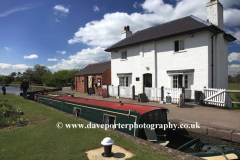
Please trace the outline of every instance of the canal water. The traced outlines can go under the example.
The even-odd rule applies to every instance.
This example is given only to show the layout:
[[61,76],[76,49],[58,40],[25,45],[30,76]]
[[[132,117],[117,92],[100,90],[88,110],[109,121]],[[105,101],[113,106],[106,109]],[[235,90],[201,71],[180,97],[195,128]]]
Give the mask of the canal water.
[[[19,87],[6,86],[5,89],[6,87],[6,93],[13,93],[19,95],[21,94],[19,93],[23,93],[22,92]],[[2,87],[0,87],[0,93],[4,92],[2,91]],[[28,88],[28,92],[31,92],[32,91],[31,87],[29,90]]]
[[197,133],[189,132],[188,133],[189,135],[193,137],[200,138],[201,141],[207,141],[207,142],[223,146],[234,149],[238,149],[236,150],[240,151],[240,143],[230,141],[221,139],[220,138],[216,138],[209,136]]

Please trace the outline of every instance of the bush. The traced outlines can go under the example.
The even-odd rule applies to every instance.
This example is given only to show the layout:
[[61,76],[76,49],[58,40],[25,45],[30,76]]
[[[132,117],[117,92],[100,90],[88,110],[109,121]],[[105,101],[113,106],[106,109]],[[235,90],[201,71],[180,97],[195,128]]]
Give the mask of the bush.
[[20,116],[24,114],[20,109],[19,107],[19,109],[15,109],[12,105],[9,104],[7,100],[4,100],[0,99],[0,127],[15,126],[21,126],[26,125],[26,123],[24,119],[20,117]]

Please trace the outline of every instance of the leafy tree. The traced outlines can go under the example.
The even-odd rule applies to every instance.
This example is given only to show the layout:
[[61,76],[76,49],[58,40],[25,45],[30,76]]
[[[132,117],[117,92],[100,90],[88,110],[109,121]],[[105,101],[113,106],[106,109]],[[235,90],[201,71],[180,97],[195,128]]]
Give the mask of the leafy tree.
[[10,76],[14,76],[13,77],[17,75],[17,73],[16,72],[12,72],[10,75]]
[[17,75],[18,77],[22,75],[20,71],[17,73]]
[[76,69],[72,69],[74,70],[61,70],[56,72],[52,74],[51,72],[45,72],[43,76],[41,78],[44,84],[48,86],[55,86],[59,88],[60,88],[66,85],[67,86],[70,82],[72,79],[74,82],[75,78],[75,74],[80,71]]

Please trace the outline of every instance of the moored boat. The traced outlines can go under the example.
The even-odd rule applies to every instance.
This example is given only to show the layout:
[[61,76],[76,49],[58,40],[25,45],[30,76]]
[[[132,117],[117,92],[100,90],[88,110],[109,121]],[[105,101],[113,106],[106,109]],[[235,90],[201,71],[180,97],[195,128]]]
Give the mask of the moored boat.
[[109,125],[120,124],[136,124],[139,126],[136,128],[131,127],[133,126],[128,125],[123,128],[119,127],[113,129],[115,129],[137,137],[158,143],[161,145],[172,148],[206,159],[211,160],[240,159],[240,153],[236,149],[232,149],[225,147],[216,145],[206,142],[202,142],[199,138],[195,138],[190,136],[183,135],[179,135],[170,131],[167,131],[162,128],[156,128],[152,129],[139,127],[140,125],[145,126],[157,125],[161,125],[168,124],[167,117],[168,109],[162,107],[134,104],[119,102],[115,102],[99,100],[79,98],[75,98],[72,96],[44,95],[35,95],[35,101],[63,111],[93,122],[99,124]]

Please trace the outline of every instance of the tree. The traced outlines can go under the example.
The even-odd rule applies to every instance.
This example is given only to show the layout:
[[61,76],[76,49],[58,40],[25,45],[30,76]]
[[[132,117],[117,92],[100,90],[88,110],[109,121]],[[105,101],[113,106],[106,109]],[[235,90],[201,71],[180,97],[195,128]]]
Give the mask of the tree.
[[46,72],[50,72],[50,69],[49,71],[48,67],[42,65],[36,64],[34,67],[34,71],[35,71],[37,76],[44,76],[42,75]]
[[9,75],[12,76],[13,76],[13,77],[17,75],[16,72],[13,72]]
[[22,75],[20,71],[17,73],[17,75],[18,77]]

